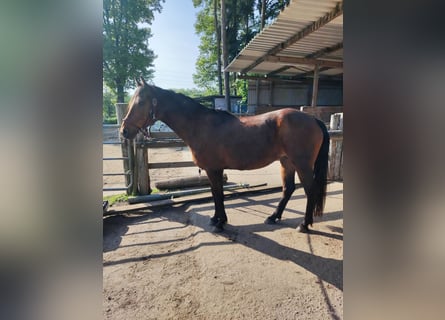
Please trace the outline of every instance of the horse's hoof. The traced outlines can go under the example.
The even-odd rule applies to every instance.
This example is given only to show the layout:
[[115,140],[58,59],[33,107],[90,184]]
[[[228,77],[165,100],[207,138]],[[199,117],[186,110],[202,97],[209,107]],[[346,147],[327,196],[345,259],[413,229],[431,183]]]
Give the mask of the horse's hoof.
[[281,217],[274,217],[273,215],[269,217],[263,222],[266,224],[275,224],[281,220]]
[[218,222],[218,218],[212,217],[211,219],[210,217],[209,225],[212,226],[216,226]]
[[307,226],[302,223],[297,227],[297,231],[303,233],[309,233],[310,231],[308,227],[309,226]]
[[263,222],[266,224],[276,224],[276,219],[271,217],[269,217]]
[[213,229],[213,233],[222,233],[224,230],[225,229],[221,226],[215,225]]

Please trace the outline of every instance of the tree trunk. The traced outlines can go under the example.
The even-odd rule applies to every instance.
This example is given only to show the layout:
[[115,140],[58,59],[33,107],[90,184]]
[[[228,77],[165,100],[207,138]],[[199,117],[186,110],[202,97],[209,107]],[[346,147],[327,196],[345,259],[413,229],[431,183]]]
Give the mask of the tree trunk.
[[222,95],[223,92],[222,87],[221,63],[221,29],[219,28],[217,10],[218,4],[218,0],[214,0],[214,20],[216,37],[217,47],[217,67],[218,83],[219,95]]
[[246,22],[245,37],[243,47],[247,46],[249,39],[249,14],[250,13],[246,12],[246,16],[245,18]]
[[[226,25],[227,24],[226,17],[226,11],[225,0],[221,0],[221,34],[222,38],[223,60],[223,65],[224,71],[227,67],[228,63],[228,48],[227,44]],[[230,94],[229,77],[229,73],[225,71],[224,72],[224,85],[226,110],[230,112]]]
[[266,0],[262,0],[261,9],[261,30],[263,30],[265,25],[266,8]]
[[117,103],[124,103],[125,97],[124,86],[122,84],[118,84],[116,85],[117,93]]

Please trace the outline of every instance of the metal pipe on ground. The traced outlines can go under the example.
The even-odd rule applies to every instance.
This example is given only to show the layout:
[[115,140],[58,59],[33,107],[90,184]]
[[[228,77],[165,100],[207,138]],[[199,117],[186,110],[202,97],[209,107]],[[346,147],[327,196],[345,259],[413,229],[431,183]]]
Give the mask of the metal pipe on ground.
[[[133,204],[160,200],[176,198],[186,196],[202,193],[209,192],[212,190],[209,188],[199,188],[195,189],[179,191],[162,194],[156,194],[139,196],[129,197],[128,200],[129,204]],[[251,185],[247,184],[236,184],[234,185],[227,185],[222,188],[225,190],[234,190],[238,189],[247,188]]]

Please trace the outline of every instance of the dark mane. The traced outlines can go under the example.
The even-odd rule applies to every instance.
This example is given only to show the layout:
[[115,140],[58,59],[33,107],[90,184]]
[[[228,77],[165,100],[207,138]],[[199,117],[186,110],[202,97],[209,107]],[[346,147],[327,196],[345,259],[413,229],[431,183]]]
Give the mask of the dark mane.
[[187,105],[197,106],[202,107],[207,109],[206,107],[198,103],[198,102],[191,98],[181,93],[174,92],[173,90],[168,90],[160,88],[155,86],[154,88],[156,89],[157,93],[160,93],[161,97],[164,98],[175,101],[177,103],[187,103]]
[[223,116],[235,117],[235,116],[226,110],[214,109],[210,109],[212,110],[219,114]]
[[232,114],[225,110],[219,110],[211,109],[203,105],[194,99],[181,93],[174,92],[173,90],[168,90],[157,87],[155,87],[158,92],[167,99],[173,100],[178,104],[186,103],[187,107],[192,108],[190,107],[201,109],[205,111],[218,114],[220,116],[224,116],[227,121],[230,118],[237,118]]

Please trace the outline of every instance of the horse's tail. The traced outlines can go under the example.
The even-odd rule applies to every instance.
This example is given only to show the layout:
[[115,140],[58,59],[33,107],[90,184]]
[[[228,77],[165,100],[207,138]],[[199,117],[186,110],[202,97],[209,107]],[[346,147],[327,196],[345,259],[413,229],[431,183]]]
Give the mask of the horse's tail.
[[316,120],[321,129],[323,133],[323,141],[316,159],[314,167],[314,177],[313,194],[315,203],[314,216],[321,216],[323,212],[325,201],[327,185],[328,161],[329,155],[330,137],[327,129],[324,123],[318,119]]

